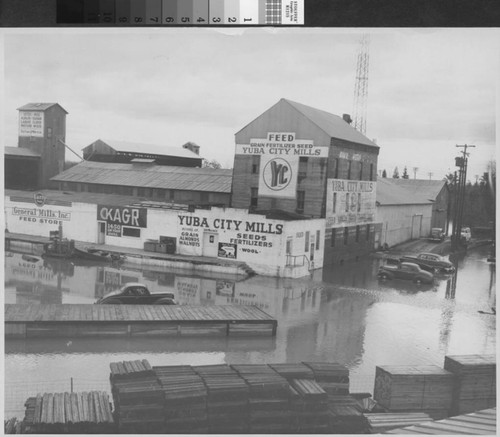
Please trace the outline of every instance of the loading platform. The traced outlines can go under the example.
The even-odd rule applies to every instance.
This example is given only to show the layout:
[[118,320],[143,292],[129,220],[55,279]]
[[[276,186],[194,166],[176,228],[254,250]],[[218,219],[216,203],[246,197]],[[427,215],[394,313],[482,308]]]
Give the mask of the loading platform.
[[219,306],[183,305],[112,305],[64,304],[29,305],[5,304],[5,338],[61,337],[118,336],[153,336],[204,335],[230,336],[235,335],[259,335],[276,336],[277,320],[255,306],[223,305]]

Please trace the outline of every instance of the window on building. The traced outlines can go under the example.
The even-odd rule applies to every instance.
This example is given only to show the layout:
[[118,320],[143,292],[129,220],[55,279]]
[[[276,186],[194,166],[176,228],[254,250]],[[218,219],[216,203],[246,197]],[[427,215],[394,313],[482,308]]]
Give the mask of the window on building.
[[207,192],[201,192],[200,195],[200,201],[203,202],[208,202],[209,200],[209,193]]
[[366,241],[368,241],[370,236],[370,227],[369,223],[366,227]]
[[344,227],[344,245],[347,245],[348,243],[348,227]]
[[316,245],[315,249],[318,250],[320,249],[320,230],[317,230],[316,233]]
[[348,160],[347,178],[349,181],[351,178],[352,162],[352,160]]
[[305,191],[299,191],[301,190],[297,191],[297,213],[302,214],[304,211],[305,195]]
[[371,163],[370,166],[370,181],[374,180],[373,179],[373,163]]
[[304,251],[307,252],[309,251],[309,247],[310,233],[309,231],[306,231],[305,236],[305,246]]
[[252,158],[252,174],[257,174],[259,173],[260,161],[260,155],[253,155]]
[[331,247],[335,247],[336,233],[336,229],[334,228],[332,228],[331,243]]
[[250,208],[257,208],[258,204],[258,188],[255,188],[253,187],[249,190],[251,191],[250,196]]
[[357,227],[356,225],[356,242],[359,242],[360,228],[359,224]]
[[334,178],[338,178],[339,170],[339,158],[335,158],[334,161]]
[[360,167],[359,168],[359,180],[363,180],[363,162],[359,162]]
[[175,192],[174,190],[170,190],[169,196],[171,201],[174,201],[175,197]]
[[272,198],[271,201],[270,206],[271,204],[271,209],[276,209],[277,207],[277,200],[276,198]]
[[360,212],[361,210],[361,193],[358,193],[357,196],[357,212]]
[[137,190],[137,195],[140,197],[145,197],[145,188],[141,187],[140,186]]
[[298,183],[299,183],[304,179],[308,176],[307,175],[308,157],[301,157],[299,158],[298,177]]
[[138,228],[127,227],[123,226],[122,229],[122,236],[133,237],[140,238],[140,229]]
[[336,213],[337,199],[337,193],[335,193],[337,192],[333,193],[333,211],[331,212]]
[[53,128],[49,127],[47,129],[47,134],[48,138],[51,138],[52,136],[52,129]]
[[346,193],[345,209],[345,212],[348,212],[349,210],[349,193]]

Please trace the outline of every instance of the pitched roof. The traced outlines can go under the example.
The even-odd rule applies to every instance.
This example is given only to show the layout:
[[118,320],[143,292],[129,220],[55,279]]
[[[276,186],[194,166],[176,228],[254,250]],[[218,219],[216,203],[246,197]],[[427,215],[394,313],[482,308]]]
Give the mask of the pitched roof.
[[189,167],[169,166],[150,164],[137,164],[109,163],[85,161],[55,176],[50,180],[97,184],[127,186],[151,188],[230,193],[232,180],[232,169],[220,169]]
[[[124,152],[144,153],[160,155],[181,157],[186,158],[201,159],[203,158],[190,150],[180,147],[169,146],[165,145],[159,145],[144,143],[140,143],[109,139],[99,139],[104,143],[113,148],[114,150]],[[90,146],[90,145],[83,148],[82,150]]]
[[400,178],[398,179],[393,179],[393,183],[398,186],[413,194],[417,194],[423,197],[434,201],[437,197],[443,188],[446,184],[446,180],[437,180],[415,179],[406,179]]
[[370,140],[364,135],[337,115],[286,99],[280,99],[289,104],[315,124],[326,133],[333,138],[335,138],[379,148],[374,142]]
[[398,179],[388,178],[378,178],[377,181],[376,202],[381,205],[401,205],[424,204],[432,204],[432,201],[426,196],[421,194],[416,191],[408,190],[401,186],[397,183]]
[[68,113],[62,106],[57,103],[29,103],[17,108],[17,110],[38,111],[44,111],[55,105],[59,106],[67,115]]
[[4,149],[4,155],[15,156],[35,157],[39,157],[42,155],[31,150],[26,148],[5,146]]

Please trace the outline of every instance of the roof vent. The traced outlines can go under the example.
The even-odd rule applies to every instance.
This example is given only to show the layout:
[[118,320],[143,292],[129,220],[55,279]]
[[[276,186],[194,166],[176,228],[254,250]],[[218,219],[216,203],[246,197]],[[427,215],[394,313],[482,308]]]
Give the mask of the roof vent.
[[351,114],[343,114],[342,119],[343,117],[343,120],[349,124],[351,124],[353,120],[352,119],[350,115]]
[[189,142],[181,146],[185,149],[187,149],[198,155],[199,155],[200,147],[200,146],[193,142]]

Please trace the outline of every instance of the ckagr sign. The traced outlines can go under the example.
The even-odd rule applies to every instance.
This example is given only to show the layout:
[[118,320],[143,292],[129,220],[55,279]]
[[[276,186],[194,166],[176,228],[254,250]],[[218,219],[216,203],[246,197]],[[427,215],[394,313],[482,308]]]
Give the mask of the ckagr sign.
[[103,206],[99,205],[97,211],[97,220],[104,221],[109,224],[112,224],[140,228],[147,228],[147,209],[143,208],[125,207],[117,207]]

